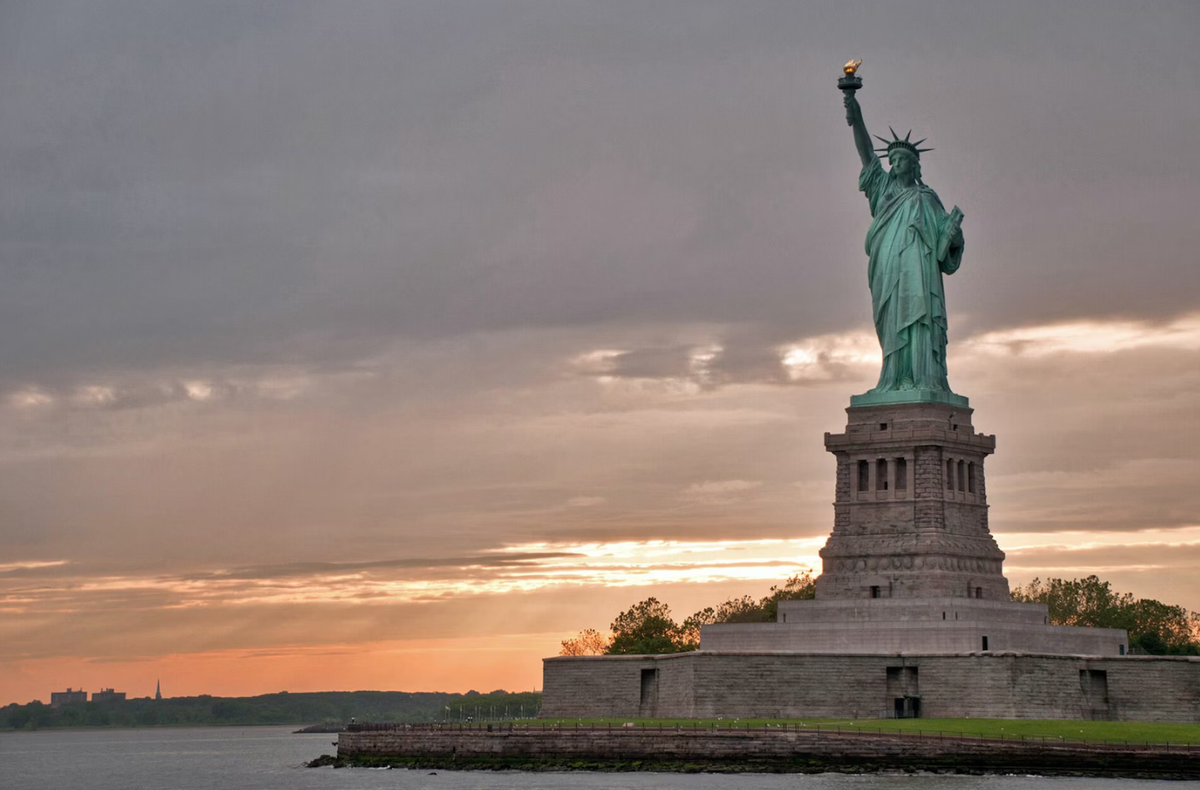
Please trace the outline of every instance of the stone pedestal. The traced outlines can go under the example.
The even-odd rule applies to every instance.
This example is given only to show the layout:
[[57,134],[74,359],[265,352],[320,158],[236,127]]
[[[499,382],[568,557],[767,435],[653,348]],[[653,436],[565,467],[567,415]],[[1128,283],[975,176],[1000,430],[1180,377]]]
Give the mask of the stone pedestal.
[[825,446],[837,459],[834,531],[821,552],[823,572],[816,582],[817,600],[872,598],[981,598],[1008,602],[1010,589],[1001,569],[1004,556],[988,529],[984,459],[995,450],[995,437],[975,433],[971,423],[972,409],[965,406],[926,402],[849,407],[847,429],[841,434],[825,434]]
[[825,436],[825,446],[837,459],[834,529],[822,551],[823,573],[816,579],[816,600],[780,601],[776,623],[716,624],[702,627],[702,651],[755,651],[821,655],[921,654],[1011,651],[1072,655],[1123,655],[1128,641],[1124,630],[1050,626],[1046,605],[1011,602],[1003,567],[1004,555],[989,532],[984,461],[995,449],[995,436],[974,433],[969,406],[925,401],[849,407],[846,431]]
[[1200,659],[1128,657],[1126,631],[1050,625],[1047,605],[1011,602],[1002,564],[1005,556],[989,533],[984,461],[995,450],[995,437],[975,433],[968,404],[915,398],[904,403],[852,401],[845,432],[825,435],[825,446],[837,459],[834,529],[820,555],[824,568],[816,583],[816,600],[780,601],[776,621],[703,625],[698,652],[656,656],[557,657],[544,660],[543,716],[773,717],[914,715],[1195,721],[1195,691],[1200,688]]

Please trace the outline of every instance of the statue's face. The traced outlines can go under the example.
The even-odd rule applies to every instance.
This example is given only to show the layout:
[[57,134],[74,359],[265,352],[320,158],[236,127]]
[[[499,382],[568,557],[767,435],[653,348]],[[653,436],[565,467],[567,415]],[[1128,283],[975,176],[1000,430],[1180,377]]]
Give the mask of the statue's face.
[[913,155],[907,151],[901,149],[892,152],[889,156],[892,171],[898,176],[906,178],[913,175],[916,163]]

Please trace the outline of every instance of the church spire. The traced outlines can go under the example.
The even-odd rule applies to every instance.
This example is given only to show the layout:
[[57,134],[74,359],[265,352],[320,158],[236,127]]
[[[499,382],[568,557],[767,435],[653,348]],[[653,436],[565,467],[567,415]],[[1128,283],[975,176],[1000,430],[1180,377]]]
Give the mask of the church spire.
[[161,682],[159,679],[156,683],[156,689],[155,700],[162,700],[161,687]]

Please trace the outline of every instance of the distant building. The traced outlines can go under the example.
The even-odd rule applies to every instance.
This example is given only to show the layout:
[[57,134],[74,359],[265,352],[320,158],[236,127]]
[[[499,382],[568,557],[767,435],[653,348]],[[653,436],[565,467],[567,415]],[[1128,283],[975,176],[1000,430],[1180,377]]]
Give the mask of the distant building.
[[126,692],[115,692],[113,688],[107,688],[93,693],[91,698],[93,702],[101,702],[124,701],[126,698]]
[[161,680],[156,681],[156,693],[154,698],[157,700],[162,700],[161,687]]
[[52,692],[51,697],[51,707],[58,708],[64,705],[87,702],[87,692],[84,690],[75,690],[69,687],[65,692]]

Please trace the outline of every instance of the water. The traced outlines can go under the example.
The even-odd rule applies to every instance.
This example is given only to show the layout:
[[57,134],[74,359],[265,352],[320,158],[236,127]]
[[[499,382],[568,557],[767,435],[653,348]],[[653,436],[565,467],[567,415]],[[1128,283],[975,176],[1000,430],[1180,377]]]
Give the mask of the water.
[[[429,771],[305,768],[303,762],[334,750],[332,734],[292,734],[288,727],[45,731],[29,733],[0,733],[0,789],[5,790],[366,790],[381,788],[405,790],[884,790],[1144,790],[1165,785],[1161,782],[1109,779],[998,776],[852,775],[742,775],[623,773],[548,773]],[[1200,782],[1176,782],[1169,788],[1200,788]]]

